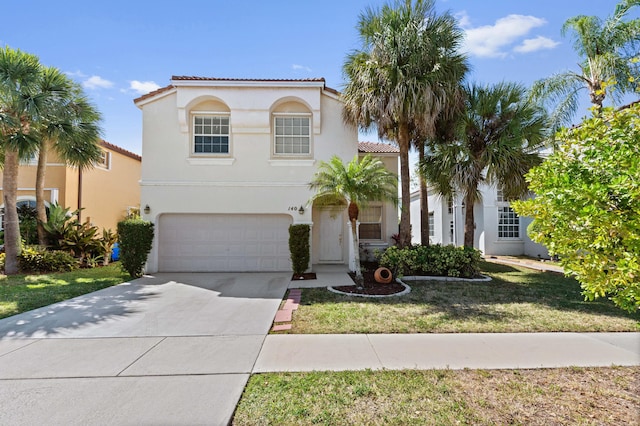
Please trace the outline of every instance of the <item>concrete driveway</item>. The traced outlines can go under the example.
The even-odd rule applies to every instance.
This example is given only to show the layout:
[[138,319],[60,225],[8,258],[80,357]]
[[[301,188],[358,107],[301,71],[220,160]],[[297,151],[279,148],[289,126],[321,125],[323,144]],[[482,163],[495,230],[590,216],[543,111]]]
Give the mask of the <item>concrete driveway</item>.
[[227,424],[240,397],[289,282],[290,273],[218,273],[214,274],[157,274],[12,317],[0,321],[0,424]]

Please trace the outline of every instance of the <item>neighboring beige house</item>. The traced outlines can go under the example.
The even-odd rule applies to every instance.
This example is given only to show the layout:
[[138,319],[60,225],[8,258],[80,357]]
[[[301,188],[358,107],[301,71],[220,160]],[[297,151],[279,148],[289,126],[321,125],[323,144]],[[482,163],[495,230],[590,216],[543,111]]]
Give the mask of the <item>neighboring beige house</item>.
[[[92,169],[80,171],[76,168],[67,166],[57,158],[55,153],[50,153],[45,180],[45,196],[46,204],[56,202],[60,205],[75,210],[79,207],[85,208],[81,211],[81,221],[88,221],[95,226],[115,231],[117,222],[123,219],[131,208],[139,208],[140,198],[140,189],[139,185],[142,157],[103,140],[101,146],[103,154],[102,159]],[[37,160],[20,165],[18,177],[18,205],[29,204],[35,207],[35,188]]]
[[[141,197],[143,217],[154,222],[156,235],[147,264],[147,271],[290,271],[291,267],[288,243],[288,227],[292,224],[308,224],[312,226],[311,247],[311,264],[348,264],[350,234],[345,209],[312,206],[309,185],[320,161],[327,161],[335,154],[347,162],[358,154],[357,129],[343,125],[341,94],[325,85],[324,79],[291,80],[261,80],[190,77],[173,77],[170,85],[138,98],[134,102],[142,110],[144,163],[142,168]],[[397,232],[397,209],[390,205],[373,205],[362,213],[361,236],[364,242],[390,243],[390,236]],[[361,151],[379,154],[392,172],[397,173],[397,153],[366,143]]]

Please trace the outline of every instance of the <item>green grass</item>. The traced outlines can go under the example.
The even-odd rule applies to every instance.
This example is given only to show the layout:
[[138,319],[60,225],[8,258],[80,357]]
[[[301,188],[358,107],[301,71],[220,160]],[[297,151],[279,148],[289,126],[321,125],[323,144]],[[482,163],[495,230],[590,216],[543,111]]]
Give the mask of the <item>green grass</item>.
[[121,271],[119,263],[92,269],[80,269],[73,272],[31,275],[0,276],[0,319],[75,297],[121,283],[129,279],[128,274]]
[[464,370],[324,372],[259,374],[251,377],[236,410],[233,425],[432,425],[475,424],[635,424],[640,406],[640,382],[634,379],[640,374],[639,367],[618,367],[614,368],[577,368],[525,370]]
[[408,282],[412,289],[411,293],[405,296],[376,299],[337,295],[324,289],[303,289],[301,307],[294,314],[291,333],[308,334],[336,333],[340,334],[359,333],[457,333],[480,332],[570,332],[639,331],[640,313],[630,314],[615,307],[609,300],[603,299],[592,302],[584,301],[578,281],[555,273],[534,271],[529,269],[483,262],[481,266],[484,273],[494,278],[489,282],[446,282],[432,281]]

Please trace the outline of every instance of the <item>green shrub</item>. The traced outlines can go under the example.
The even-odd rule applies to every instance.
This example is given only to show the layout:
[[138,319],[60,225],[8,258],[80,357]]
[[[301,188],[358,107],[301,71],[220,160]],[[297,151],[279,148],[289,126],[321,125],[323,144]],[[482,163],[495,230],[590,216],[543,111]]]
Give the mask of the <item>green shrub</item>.
[[289,246],[292,263],[292,266],[294,273],[299,275],[304,273],[308,267],[310,258],[310,249],[309,244],[310,226],[305,224],[301,224],[299,225],[291,225],[289,228]]
[[20,235],[25,244],[29,245],[38,243],[37,226],[37,213],[35,208],[28,205],[28,203],[17,207],[18,216],[20,224]]
[[150,222],[139,219],[127,219],[118,223],[117,228],[117,232],[119,237],[120,255],[121,264],[124,271],[128,272],[132,278],[138,278],[142,276],[144,266],[146,262],[148,254],[151,249],[154,233],[154,224]]
[[465,247],[435,245],[425,246],[417,245],[401,249],[395,246],[389,247],[380,258],[380,265],[389,268],[396,276],[411,275],[423,275],[471,278],[479,275],[480,251]]
[[20,270],[24,272],[65,272],[77,269],[78,265],[78,261],[69,253],[57,250],[55,251],[48,251],[45,247],[39,246],[25,246],[22,251],[18,259],[19,261]]

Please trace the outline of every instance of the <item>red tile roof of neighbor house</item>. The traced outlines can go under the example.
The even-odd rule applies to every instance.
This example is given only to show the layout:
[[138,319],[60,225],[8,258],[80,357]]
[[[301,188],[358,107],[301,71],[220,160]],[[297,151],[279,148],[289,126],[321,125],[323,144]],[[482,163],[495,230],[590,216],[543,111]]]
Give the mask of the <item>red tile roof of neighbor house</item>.
[[[325,83],[325,78],[291,79],[261,79],[239,78],[226,78],[210,77],[188,76],[172,76],[171,81],[210,81],[241,82],[264,82],[271,83],[284,82],[282,83],[291,82],[314,82]],[[172,89],[176,86],[173,85],[168,85],[134,99],[134,103],[147,99]],[[340,95],[340,91],[329,87],[324,84],[324,90],[333,94]]]
[[141,162],[142,159],[141,156],[115,145],[103,140],[101,140],[100,144],[104,147],[111,150]]
[[364,142],[358,142],[358,151],[362,153],[399,153],[399,149],[395,146],[384,143]]

